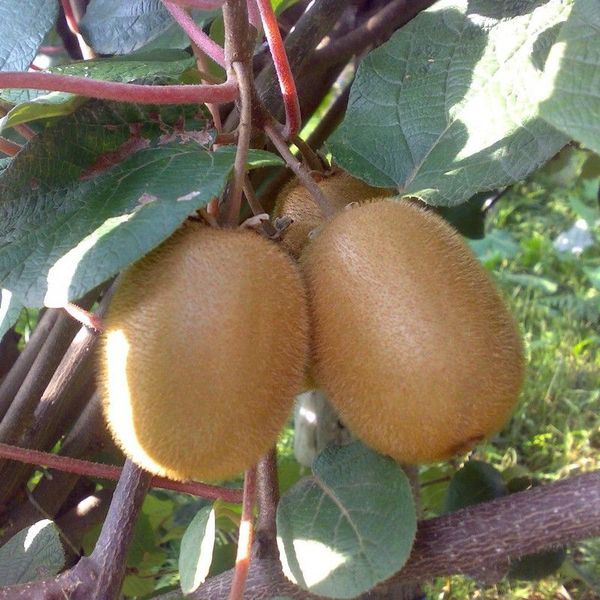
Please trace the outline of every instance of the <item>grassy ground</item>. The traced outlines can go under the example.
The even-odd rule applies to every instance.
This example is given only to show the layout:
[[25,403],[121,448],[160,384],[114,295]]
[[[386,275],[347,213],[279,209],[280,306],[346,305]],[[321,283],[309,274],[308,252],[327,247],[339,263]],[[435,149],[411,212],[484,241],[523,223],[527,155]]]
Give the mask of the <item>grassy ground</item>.
[[[507,476],[524,473],[546,482],[600,467],[600,243],[600,213],[598,209],[598,179],[580,177],[584,156],[576,152],[562,171],[540,173],[528,183],[517,186],[499,201],[488,220],[486,241],[475,245],[485,264],[493,271],[509,298],[526,342],[528,363],[528,374],[519,408],[505,429],[491,441],[477,449],[474,457],[491,463]],[[539,582],[504,581],[499,585],[484,589],[466,578],[456,577],[440,580],[427,589],[428,598],[542,599],[559,598],[600,599],[600,539],[581,544],[569,550],[568,557],[558,573]],[[552,242],[562,232],[569,229],[577,219],[586,219],[596,243],[579,254],[556,251]],[[424,499],[430,514],[437,512],[446,483],[424,487]],[[453,471],[453,467],[439,465],[424,469],[423,479],[432,479]]]

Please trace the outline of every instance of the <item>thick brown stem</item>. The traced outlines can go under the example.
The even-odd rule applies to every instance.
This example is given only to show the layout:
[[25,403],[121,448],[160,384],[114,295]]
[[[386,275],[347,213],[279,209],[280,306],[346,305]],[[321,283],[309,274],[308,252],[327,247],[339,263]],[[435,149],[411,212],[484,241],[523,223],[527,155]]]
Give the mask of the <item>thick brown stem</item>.
[[397,29],[412,19],[420,12],[433,4],[438,0],[392,0],[381,10],[342,38],[333,41],[329,44],[316,52],[311,60],[318,64],[328,64],[346,62],[354,55],[360,54],[368,48],[381,43]]
[[277,542],[276,517],[277,506],[279,501],[279,492],[277,472],[277,460],[275,448],[261,458],[257,466],[257,495],[258,515],[255,533],[255,554],[257,559],[272,558],[278,558]]

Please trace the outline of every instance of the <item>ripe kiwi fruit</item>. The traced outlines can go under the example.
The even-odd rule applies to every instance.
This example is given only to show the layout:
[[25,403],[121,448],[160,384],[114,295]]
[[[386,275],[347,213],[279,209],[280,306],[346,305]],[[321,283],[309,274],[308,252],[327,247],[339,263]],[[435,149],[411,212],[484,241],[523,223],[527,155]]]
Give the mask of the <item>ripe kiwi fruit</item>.
[[403,462],[416,464],[442,460],[470,449],[474,444],[502,427],[516,404],[524,374],[522,345],[518,331],[496,288],[463,240],[442,218],[409,202],[380,200],[337,213],[307,246],[300,260],[308,287],[311,308],[314,375],[353,433],[376,450]]
[[125,272],[106,316],[100,363],[100,382],[104,411],[112,434],[126,456],[150,472],[175,479],[223,479],[236,474],[255,463],[271,447],[290,412],[294,396],[301,387],[308,348],[308,320],[305,292],[296,264],[273,243],[251,231],[222,230],[191,222]]
[[[284,186],[277,196],[275,203],[274,217],[289,217],[292,221],[282,234],[282,244],[296,260],[309,240],[309,233],[316,229],[324,223],[324,216],[306,188],[296,178]],[[385,189],[375,188],[339,169],[335,169],[329,173],[317,174],[320,178],[317,182],[322,191],[329,201],[332,209],[339,210],[354,202],[360,203],[366,198],[370,198],[389,195],[390,191]]]

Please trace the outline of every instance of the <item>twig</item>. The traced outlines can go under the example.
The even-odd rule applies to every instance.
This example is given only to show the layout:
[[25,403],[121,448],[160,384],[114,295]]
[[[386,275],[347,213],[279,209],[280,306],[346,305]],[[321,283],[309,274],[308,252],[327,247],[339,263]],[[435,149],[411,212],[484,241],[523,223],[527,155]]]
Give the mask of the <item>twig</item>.
[[19,153],[22,149],[21,145],[10,140],[0,135],[0,152],[10,157],[14,156]]
[[253,538],[253,511],[256,493],[256,467],[252,467],[247,470],[245,475],[243,496],[242,511],[238,540],[238,545],[235,565],[233,579],[229,596],[229,600],[243,600],[247,577],[251,559],[251,550]]
[[[121,467],[114,465],[108,465],[49,453],[0,443],[0,457],[24,463],[49,467],[62,471],[83,476],[94,477],[111,480],[118,480],[122,471]],[[209,499],[221,499],[228,502],[241,502],[242,497],[239,489],[211,485],[198,482],[179,482],[160,477],[153,477],[151,483],[152,487],[181,492]]]
[[224,50],[205,33],[198,27],[186,10],[171,0],[162,0],[163,4],[167,10],[188,36],[192,42],[218,64],[224,67],[225,61]]
[[308,190],[326,218],[333,217],[334,211],[330,203],[312,177],[304,165],[297,160],[292,154],[284,140],[274,126],[270,125],[265,125],[265,132],[268,136],[288,165],[304,186]]
[[301,128],[301,116],[296,87],[284,45],[281,36],[276,18],[269,0],[255,0],[258,6],[268,44],[270,49],[282,96],[285,112],[285,126],[282,133],[284,139],[287,140],[296,135]]
[[240,122],[238,128],[238,139],[232,179],[228,197],[224,212],[224,221],[230,226],[235,226],[239,219],[242,194],[246,172],[246,165],[252,129],[252,95],[251,88],[252,84],[251,73],[248,63],[234,62],[232,66],[237,77],[240,91]]
[[256,540],[256,558],[261,559],[278,557],[277,541],[276,514],[279,498],[279,491],[277,473],[277,464],[276,449],[274,448],[259,460],[257,467],[257,495],[258,515],[255,534]]
[[171,85],[157,86],[115,82],[90,79],[83,77],[40,72],[0,72],[0,89],[15,88],[68,92],[82,96],[116,101],[157,104],[171,104],[202,103],[206,102],[219,103],[230,102],[238,96],[237,82],[230,81],[216,85]]

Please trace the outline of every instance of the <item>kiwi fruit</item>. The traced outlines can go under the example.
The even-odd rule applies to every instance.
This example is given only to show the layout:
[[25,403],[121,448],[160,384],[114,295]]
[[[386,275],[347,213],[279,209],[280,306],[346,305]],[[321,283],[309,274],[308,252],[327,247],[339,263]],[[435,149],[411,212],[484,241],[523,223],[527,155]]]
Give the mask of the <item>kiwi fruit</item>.
[[308,349],[308,321],[305,291],[296,265],[276,244],[250,231],[216,229],[189,221],[174,235],[126,271],[112,301],[105,322],[101,353],[99,382],[105,415],[115,440],[128,458],[152,473],[178,480],[197,479],[217,480],[233,476],[255,463],[272,445],[291,411],[294,395],[300,391]]
[[[325,224],[325,218],[320,209],[306,188],[295,179],[284,186],[277,196],[275,203],[274,217],[287,217],[291,219],[291,223],[284,231],[281,238],[283,246],[293,257],[297,259],[308,242],[310,232]],[[318,174],[317,183],[335,211],[342,209],[347,205],[354,202],[360,203],[366,198],[390,195],[390,190],[371,187],[364,182],[339,169],[335,169],[329,173]]]
[[502,427],[515,407],[524,376],[523,353],[519,333],[497,289],[461,237],[439,216],[407,201],[377,200],[337,213],[304,250],[300,261],[308,287],[311,310],[314,376],[353,433],[373,448],[401,462],[416,464],[442,460],[463,452]]

